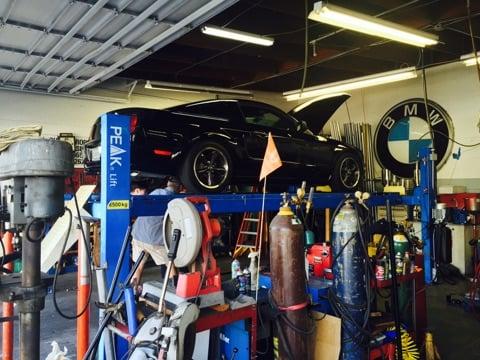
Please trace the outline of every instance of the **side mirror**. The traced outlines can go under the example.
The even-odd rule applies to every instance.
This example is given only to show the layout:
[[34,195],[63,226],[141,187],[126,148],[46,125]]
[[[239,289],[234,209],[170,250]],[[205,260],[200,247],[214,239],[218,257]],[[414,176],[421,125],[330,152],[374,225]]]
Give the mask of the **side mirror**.
[[304,121],[299,121],[297,127],[297,132],[303,132],[307,129],[308,129],[307,123]]

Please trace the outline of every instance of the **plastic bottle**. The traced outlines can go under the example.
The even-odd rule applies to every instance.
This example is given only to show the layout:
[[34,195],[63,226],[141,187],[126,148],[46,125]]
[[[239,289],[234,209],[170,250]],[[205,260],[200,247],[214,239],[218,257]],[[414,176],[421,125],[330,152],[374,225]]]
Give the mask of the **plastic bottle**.
[[398,275],[402,275],[403,269],[403,261],[402,256],[400,252],[397,252],[396,257],[395,255],[395,259],[396,265],[395,263],[396,274]]
[[406,252],[405,253],[403,263],[403,274],[406,275],[410,273],[411,267],[410,256],[408,251]]
[[249,295],[250,295],[251,287],[251,275],[248,269],[246,267],[243,271],[243,275],[245,279],[246,294]]
[[232,279],[235,279],[237,276],[238,272],[241,268],[240,262],[236,259],[232,261],[231,266],[231,275]]
[[240,270],[238,277],[237,275],[237,280],[239,284],[239,292],[241,295],[245,295],[246,293],[246,279],[242,272]]
[[256,252],[251,252],[248,256],[250,259],[250,263],[249,268],[250,276],[251,292],[256,291],[257,287],[258,271],[256,257],[257,259],[258,253]]

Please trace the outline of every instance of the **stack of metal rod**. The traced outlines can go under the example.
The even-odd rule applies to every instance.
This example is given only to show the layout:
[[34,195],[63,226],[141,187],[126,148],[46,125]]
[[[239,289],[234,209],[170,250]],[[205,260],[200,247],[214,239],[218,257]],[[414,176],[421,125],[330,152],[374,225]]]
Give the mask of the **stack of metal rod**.
[[366,123],[356,123],[350,122],[345,124],[344,125],[344,134],[346,143],[359,149],[363,154],[364,158],[365,182],[364,190],[371,192],[375,192],[375,165],[374,152],[372,138],[371,125]]
[[331,135],[329,136],[333,139],[340,141],[342,141],[342,136],[341,127],[339,123],[335,121],[330,121]]

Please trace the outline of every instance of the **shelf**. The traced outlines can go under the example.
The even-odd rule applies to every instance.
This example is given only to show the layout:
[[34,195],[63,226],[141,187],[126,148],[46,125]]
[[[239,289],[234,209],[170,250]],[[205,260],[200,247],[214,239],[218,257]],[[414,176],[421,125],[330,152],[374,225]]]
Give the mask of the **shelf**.
[[[410,281],[416,279],[414,280],[419,280],[420,278],[424,276],[423,273],[423,269],[419,269],[417,268],[415,272],[405,275],[397,275],[397,282],[398,284]],[[392,285],[392,281],[391,279],[388,279],[384,280],[375,280],[375,284],[374,285],[378,288],[386,288],[391,286]]]

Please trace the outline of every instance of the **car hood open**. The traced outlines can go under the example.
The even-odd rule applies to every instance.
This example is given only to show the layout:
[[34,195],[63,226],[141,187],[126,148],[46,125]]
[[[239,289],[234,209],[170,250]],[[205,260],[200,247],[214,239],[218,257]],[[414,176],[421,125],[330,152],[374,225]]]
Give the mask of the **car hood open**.
[[322,129],[326,123],[335,112],[350,96],[349,94],[344,93],[317,100],[311,100],[297,106],[288,113],[299,121],[304,121],[307,123],[308,127],[313,133],[318,134]]

